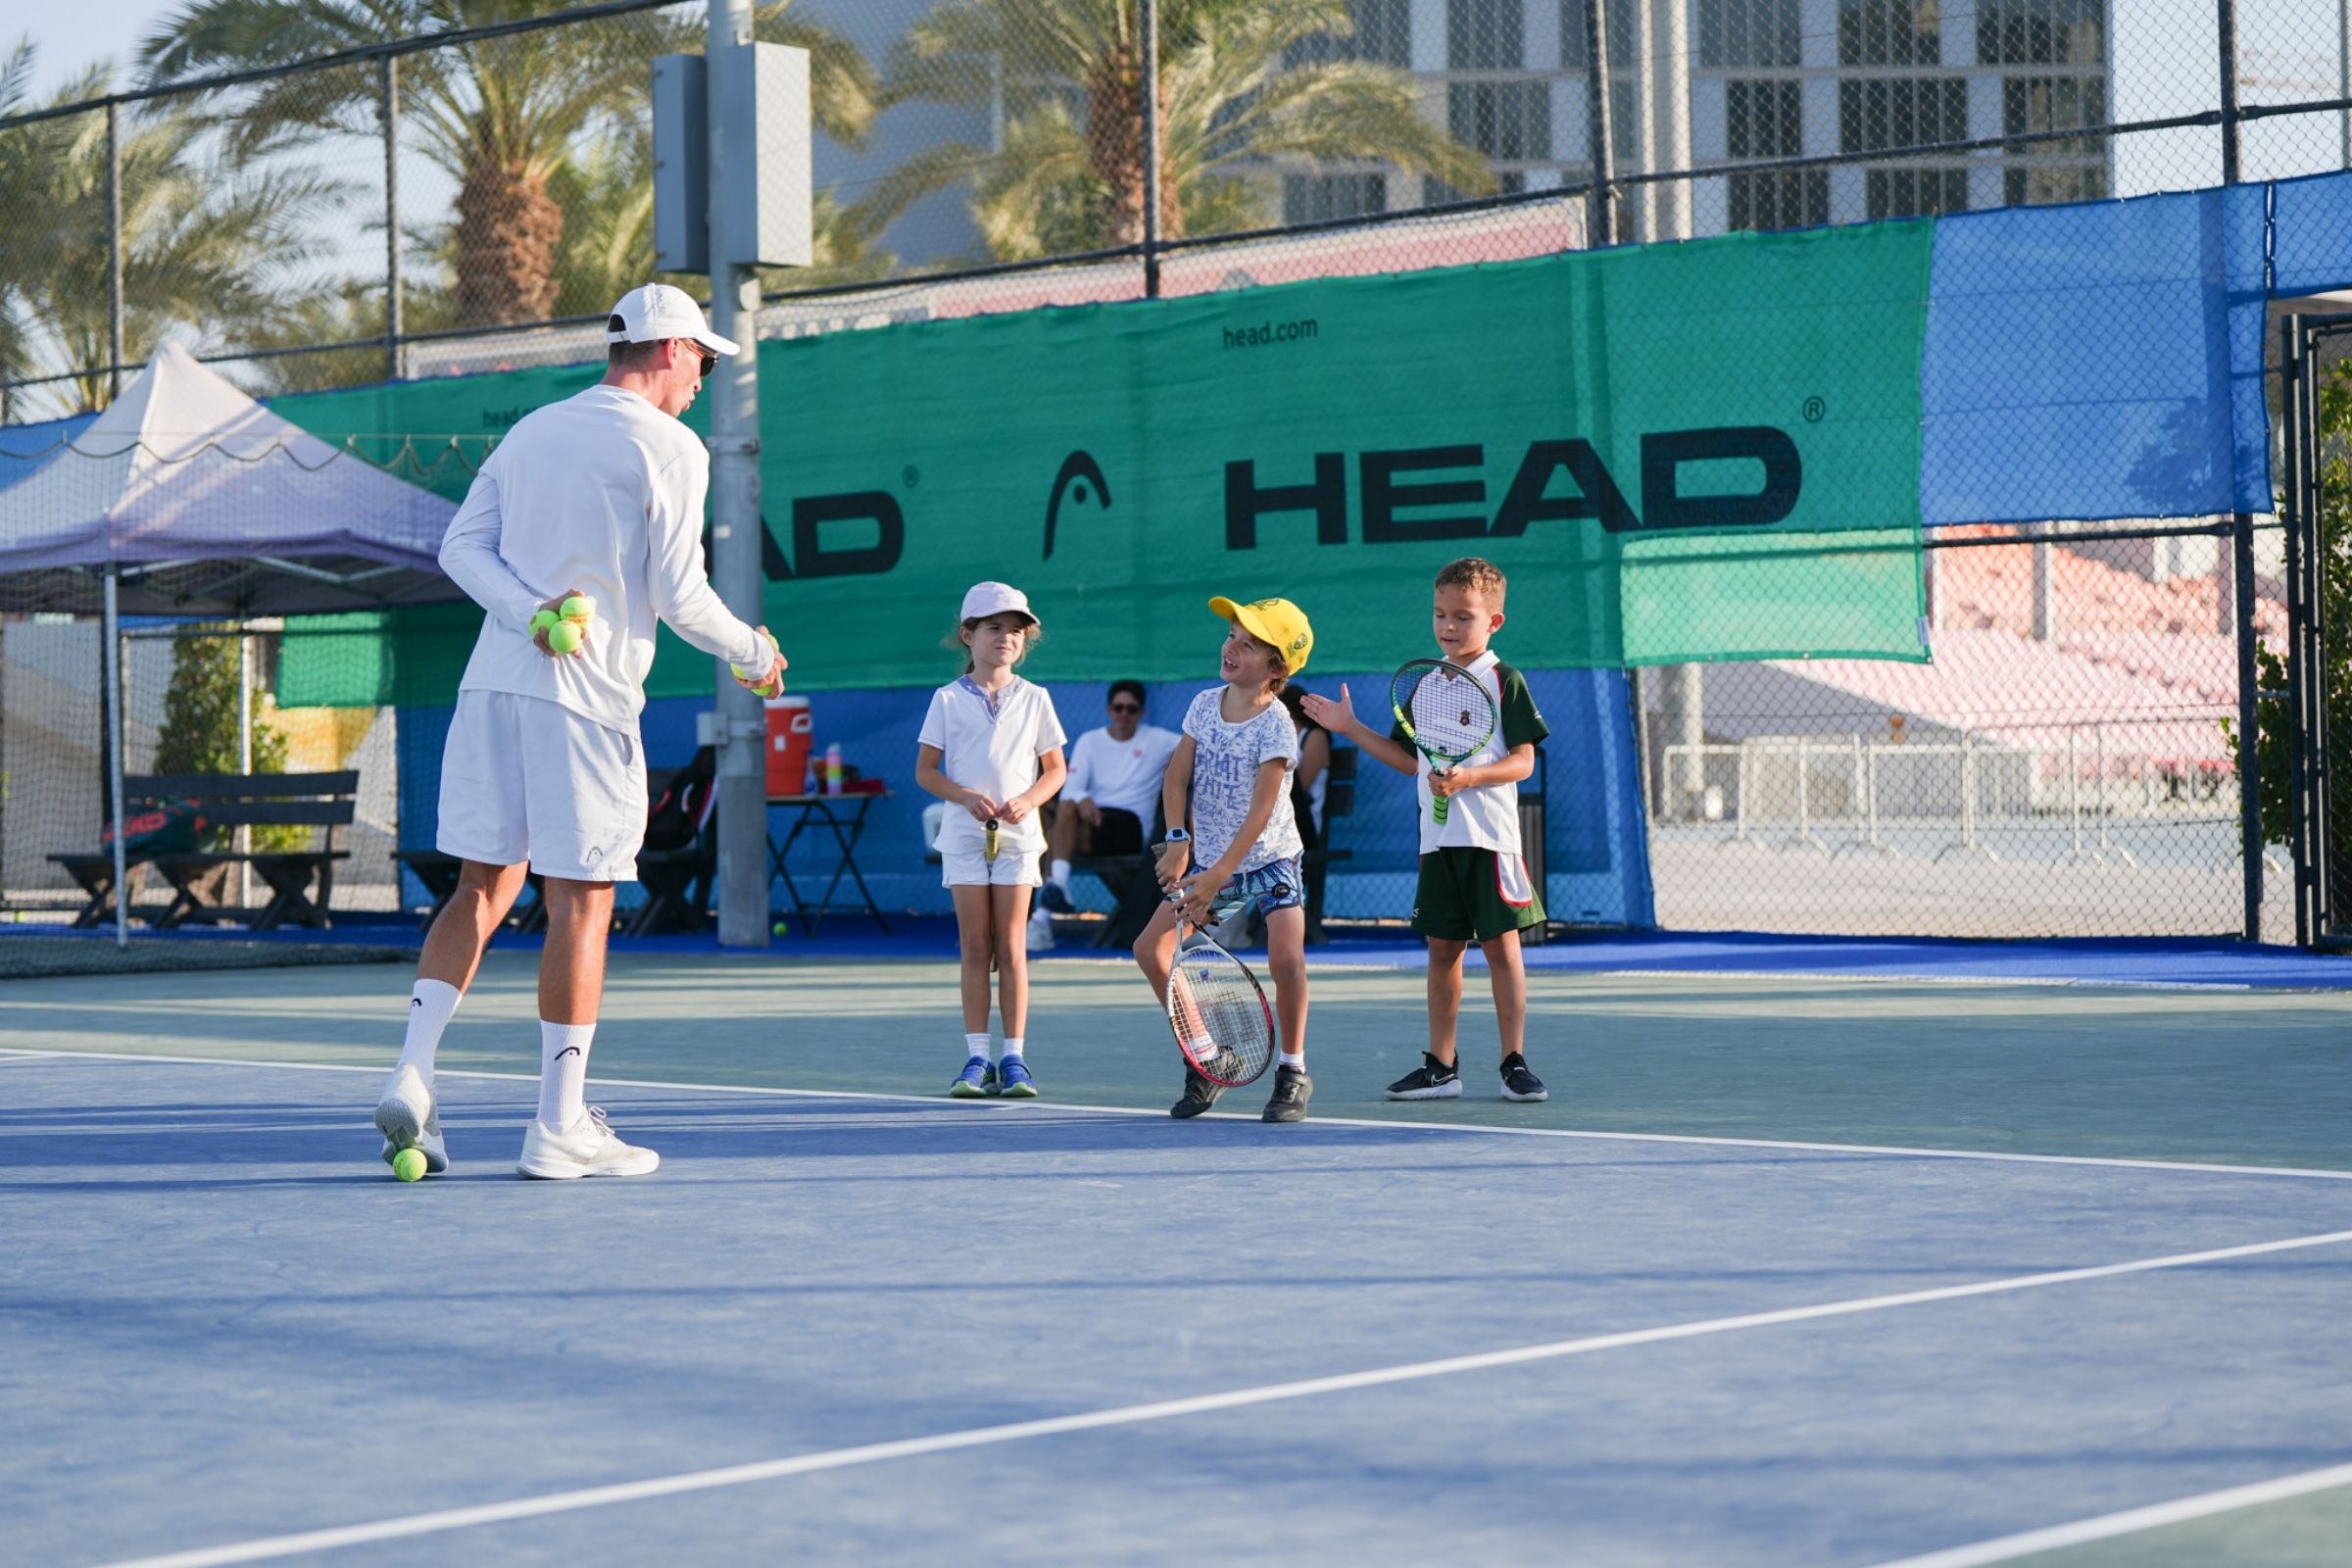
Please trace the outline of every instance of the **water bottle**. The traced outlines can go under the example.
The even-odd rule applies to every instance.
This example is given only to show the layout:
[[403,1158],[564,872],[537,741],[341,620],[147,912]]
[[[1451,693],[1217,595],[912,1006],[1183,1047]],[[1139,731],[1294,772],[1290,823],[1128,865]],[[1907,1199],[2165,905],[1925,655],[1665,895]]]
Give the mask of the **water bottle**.
[[844,781],[842,755],[838,743],[830,743],[826,749],[824,760],[824,793],[833,796],[841,795]]

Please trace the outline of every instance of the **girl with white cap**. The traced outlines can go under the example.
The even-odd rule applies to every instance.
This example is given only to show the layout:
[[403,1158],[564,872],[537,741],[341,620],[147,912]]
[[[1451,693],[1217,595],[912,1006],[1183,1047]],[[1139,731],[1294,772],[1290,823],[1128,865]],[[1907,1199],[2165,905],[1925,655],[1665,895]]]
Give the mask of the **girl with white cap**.
[[[1038,1092],[1024,1056],[1027,993],[1025,927],[1047,839],[1036,812],[1065,782],[1064,734],[1048,692],[1014,673],[1039,634],[1039,623],[1019,589],[994,581],[978,583],[965,594],[955,641],[967,652],[964,672],[935,693],[918,735],[917,782],[949,807],[939,836],[944,885],[951,889],[958,923],[966,1061],[949,1089],[955,1098],[1035,1098]],[[994,967],[1004,1039],[1002,1060],[990,1061],[990,973]]]

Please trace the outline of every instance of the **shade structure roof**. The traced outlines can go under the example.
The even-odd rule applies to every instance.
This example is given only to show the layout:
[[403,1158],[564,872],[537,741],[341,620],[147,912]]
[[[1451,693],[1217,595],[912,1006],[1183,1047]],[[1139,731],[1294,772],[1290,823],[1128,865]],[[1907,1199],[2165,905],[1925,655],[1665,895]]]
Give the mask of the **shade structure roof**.
[[435,556],[455,503],[384,471],[272,414],[175,345],[170,345],[85,428],[38,453],[0,449],[0,610],[88,612],[100,606],[105,567],[118,569],[124,612],[169,614],[273,614],[372,608],[462,597],[437,566]]

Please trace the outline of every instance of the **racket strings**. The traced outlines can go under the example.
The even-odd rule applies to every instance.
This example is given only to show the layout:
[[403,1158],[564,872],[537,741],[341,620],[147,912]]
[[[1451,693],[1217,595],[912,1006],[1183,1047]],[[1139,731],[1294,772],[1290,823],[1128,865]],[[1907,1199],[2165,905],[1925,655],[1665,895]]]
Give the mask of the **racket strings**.
[[1273,1032],[1264,998],[1238,960],[1216,949],[1205,945],[1179,952],[1170,981],[1170,1016],[1188,1055],[1204,1075],[1222,1083],[1245,1084],[1262,1073],[1273,1054]]
[[1432,669],[1414,681],[1404,708],[1424,748],[1463,759],[1482,749],[1492,732],[1491,702],[1483,688],[1472,676]]

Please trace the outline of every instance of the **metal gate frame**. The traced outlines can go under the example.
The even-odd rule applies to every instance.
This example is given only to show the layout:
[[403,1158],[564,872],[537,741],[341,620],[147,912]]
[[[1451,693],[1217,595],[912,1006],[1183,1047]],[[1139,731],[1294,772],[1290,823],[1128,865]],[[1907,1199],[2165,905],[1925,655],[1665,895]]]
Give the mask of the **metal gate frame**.
[[2352,900],[2352,888],[2337,888],[2330,868],[2336,853],[2352,852],[2352,844],[2332,846],[2332,781],[2330,777],[2326,650],[2328,631],[2323,570],[2328,534],[2321,506],[2319,404],[2320,350],[2331,339],[2352,339],[2352,315],[2294,315],[2279,322],[2283,478],[2280,512],[2284,531],[2288,624],[2286,704],[2290,719],[2288,757],[2295,938],[2298,947],[2352,950],[2352,930],[2342,929],[2339,902]]

